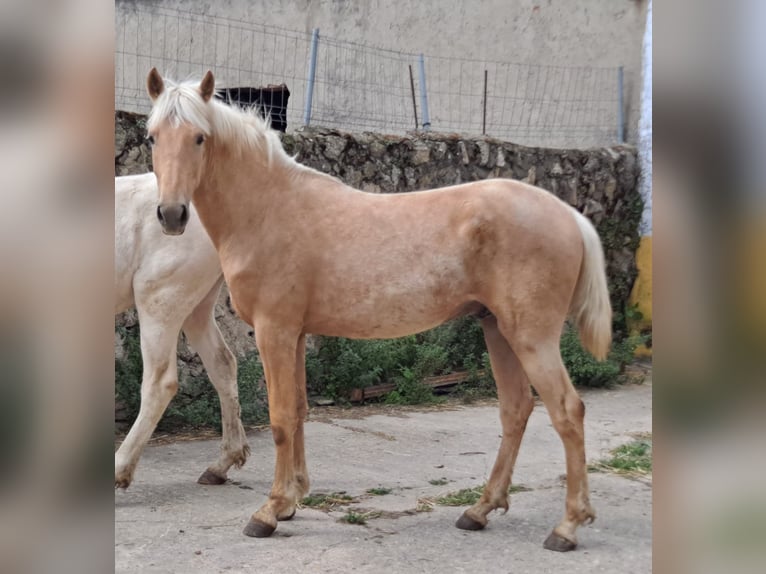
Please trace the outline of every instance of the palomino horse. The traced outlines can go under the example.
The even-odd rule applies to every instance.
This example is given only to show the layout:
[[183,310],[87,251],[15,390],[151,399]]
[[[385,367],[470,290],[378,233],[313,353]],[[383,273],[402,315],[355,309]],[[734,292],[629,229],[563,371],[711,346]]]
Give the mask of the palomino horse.
[[191,345],[200,356],[220,399],[222,415],[223,438],[220,457],[199,477],[200,484],[223,484],[229,467],[243,465],[250,451],[241,422],[238,397],[236,360],[223,339],[214,318],[214,307],[223,279],[217,253],[199,220],[192,211],[184,238],[170,238],[162,234],[156,222],[157,181],[153,173],[115,178],[115,314],[135,306],[139,316],[143,370],[140,411],[136,420],[115,456],[115,487],[129,487],[141,452],[178,388],[176,355],[179,332],[183,329]]
[[567,490],[565,515],[545,542],[545,548],[563,551],[576,547],[576,527],[595,518],[588,494],[583,428],[584,406],[571,383],[560,356],[559,341],[565,318],[571,314],[586,348],[598,358],[605,358],[611,343],[611,314],[602,248],[596,231],[584,216],[546,191],[512,180],[490,180],[413,193],[371,194],[355,190],[336,179],[297,163],[283,151],[277,135],[256,115],[215,101],[213,76],[209,71],[200,84],[166,84],[154,68],[146,81],[153,106],[147,125],[159,187],[158,217],[166,234],[182,234],[192,203],[218,252],[236,312],[255,328],[256,342],[264,365],[276,459],[275,477],[268,501],[254,513],[243,533],[260,538],[273,534],[278,520],[291,517],[309,485],[304,454],[303,420],[307,410],[304,361],[306,333],[357,338],[392,338],[426,330],[454,317],[472,313],[480,316],[497,385],[503,436],[498,456],[481,499],[456,521],[459,528],[477,531],[486,525],[489,511],[508,508],[508,490],[520,441],[533,406],[530,383],[541,397],[566,450]]

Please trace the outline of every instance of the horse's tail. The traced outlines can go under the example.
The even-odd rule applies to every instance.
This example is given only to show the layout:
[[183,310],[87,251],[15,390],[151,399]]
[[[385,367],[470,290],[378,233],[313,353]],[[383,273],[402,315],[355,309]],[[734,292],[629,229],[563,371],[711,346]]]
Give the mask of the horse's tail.
[[594,227],[586,217],[573,208],[574,216],[582,236],[584,248],[584,252],[579,276],[570,308],[570,315],[577,326],[582,344],[597,360],[604,360],[609,352],[612,336],[611,327],[612,315],[605,269],[605,260],[601,241]]

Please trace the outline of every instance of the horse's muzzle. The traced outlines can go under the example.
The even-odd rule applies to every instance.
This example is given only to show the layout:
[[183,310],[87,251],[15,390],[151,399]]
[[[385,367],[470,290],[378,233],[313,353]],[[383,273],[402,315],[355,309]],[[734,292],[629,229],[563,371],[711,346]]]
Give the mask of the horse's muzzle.
[[178,235],[182,234],[189,219],[189,210],[185,204],[176,204],[172,205],[160,205],[157,209],[157,216],[162,226],[163,232],[168,235]]

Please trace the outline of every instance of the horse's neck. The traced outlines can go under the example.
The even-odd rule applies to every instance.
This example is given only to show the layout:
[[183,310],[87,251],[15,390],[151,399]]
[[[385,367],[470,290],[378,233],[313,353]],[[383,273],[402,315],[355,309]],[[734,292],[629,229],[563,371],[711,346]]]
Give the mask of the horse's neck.
[[234,237],[239,237],[243,234],[255,238],[264,227],[261,220],[266,218],[274,206],[279,204],[291,190],[284,167],[280,165],[265,166],[262,161],[256,160],[250,162],[248,158],[223,156],[212,159],[209,163],[206,176],[200,188],[195,195],[195,204],[201,220],[216,248],[220,250],[238,242],[230,241]]

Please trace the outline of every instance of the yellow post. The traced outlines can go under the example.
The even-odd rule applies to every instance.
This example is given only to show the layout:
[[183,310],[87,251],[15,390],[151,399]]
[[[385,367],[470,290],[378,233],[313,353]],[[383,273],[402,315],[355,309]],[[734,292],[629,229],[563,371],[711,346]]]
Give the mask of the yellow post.
[[[628,322],[631,333],[636,334],[642,331],[652,329],[652,235],[642,236],[636,255],[638,274],[630,296],[630,303],[636,306],[642,316],[640,320],[633,319]],[[652,357],[651,349],[642,344],[636,350],[635,355],[641,357]]]

